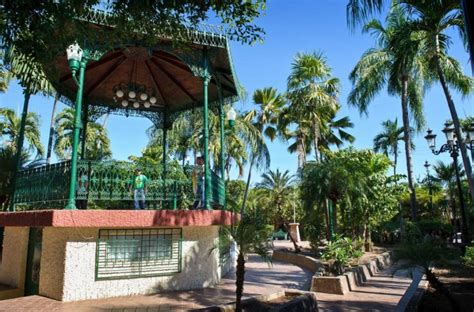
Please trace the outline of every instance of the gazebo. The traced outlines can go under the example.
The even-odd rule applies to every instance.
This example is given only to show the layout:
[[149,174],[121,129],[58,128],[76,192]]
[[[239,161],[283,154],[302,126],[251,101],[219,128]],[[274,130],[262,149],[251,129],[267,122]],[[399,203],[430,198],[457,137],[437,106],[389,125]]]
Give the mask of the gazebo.
[[[177,37],[159,36],[151,43],[134,39],[120,45],[76,43],[65,46],[63,53],[55,55],[44,63],[46,74],[63,101],[76,109],[71,160],[19,171],[16,177],[12,211],[0,213],[0,225],[5,227],[3,255],[0,267],[0,282],[18,290],[17,294],[38,294],[66,301],[158,292],[164,290],[202,288],[215,284],[234,262],[226,257],[228,250],[223,247],[213,253],[214,247],[219,241],[219,226],[230,225],[235,215],[225,210],[224,147],[225,104],[230,104],[238,98],[239,90],[226,35],[217,28],[202,26],[183,30]],[[150,180],[146,201],[161,203],[158,210],[124,210],[127,201],[134,199],[127,189],[133,164],[125,162],[91,160],[87,158],[84,140],[88,121],[96,119],[105,114],[118,114],[128,116],[142,116],[151,120],[156,127],[163,129],[163,168],[142,168]],[[203,119],[204,193],[204,210],[187,210],[182,197],[193,197],[190,182],[174,181],[167,177],[167,132],[182,111],[202,109]],[[208,152],[209,136],[208,114],[211,109],[219,114],[221,153],[217,173],[211,170]],[[76,200],[111,202],[113,210],[76,210]],[[107,28],[107,13],[92,10],[86,17],[92,28]]]

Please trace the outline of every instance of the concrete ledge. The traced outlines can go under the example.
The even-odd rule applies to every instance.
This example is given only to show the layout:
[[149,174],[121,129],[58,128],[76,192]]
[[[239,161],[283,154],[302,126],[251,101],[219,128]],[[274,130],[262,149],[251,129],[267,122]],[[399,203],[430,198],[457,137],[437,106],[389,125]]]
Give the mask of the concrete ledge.
[[24,290],[19,288],[13,288],[11,289],[5,289],[0,291],[0,300],[12,299],[22,297],[24,296]]
[[388,266],[392,263],[391,259],[392,255],[391,252],[385,252],[369,262],[358,266],[340,276],[331,277],[325,276],[319,277],[313,276],[312,280],[311,291],[343,295],[354,290],[358,286],[360,286],[367,281],[378,272]]
[[285,262],[293,264],[308,270],[312,272],[313,274],[318,271],[318,269],[325,267],[319,260],[303,255],[288,252],[280,251],[274,251],[272,258],[273,260]]
[[347,294],[350,290],[348,281],[346,275],[342,275],[338,276],[330,277],[331,276],[313,277],[312,280],[311,291],[321,292],[325,293],[338,294],[342,295]]
[[38,210],[36,211],[14,212],[0,212],[0,226],[17,226],[40,227],[121,227],[121,228],[169,226],[200,226],[223,225],[231,225],[234,217],[234,221],[238,220],[238,215],[228,211],[218,210],[142,210],[138,211],[134,210]]

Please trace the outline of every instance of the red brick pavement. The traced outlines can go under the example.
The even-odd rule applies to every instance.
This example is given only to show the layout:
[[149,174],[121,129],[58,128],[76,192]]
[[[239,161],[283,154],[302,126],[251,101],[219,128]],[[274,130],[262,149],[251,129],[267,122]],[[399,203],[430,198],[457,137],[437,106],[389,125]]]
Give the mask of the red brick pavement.
[[[17,312],[30,311],[44,312],[61,311],[112,311],[116,312],[135,311],[181,311],[231,302],[235,300],[235,282],[232,274],[223,279],[217,287],[190,291],[169,292],[146,296],[135,296],[73,302],[65,303],[44,297],[38,296],[32,296],[0,301],[0,311],[13,311]],[[308,290],[312,274],[293,265],[276,262],[270,268],[256,256],[251,256],[247,264],[246,280],[244,288],[244,296],[249,297],[277,292],[284,288]]]

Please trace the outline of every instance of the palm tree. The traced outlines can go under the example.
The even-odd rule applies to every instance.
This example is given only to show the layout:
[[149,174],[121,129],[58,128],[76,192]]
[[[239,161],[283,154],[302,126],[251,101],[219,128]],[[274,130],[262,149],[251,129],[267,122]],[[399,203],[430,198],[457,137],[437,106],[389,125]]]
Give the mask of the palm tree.
[[[9,207],[9,203],[11,198],[10,196],[13,190],[13,177],[16,170],[16,149],[9,147],[1,147],[0,150],[0,206],[4,211],[6,207]],[[20,157],[20,167],[27,162],[28,158],[28,154],[23,150]]]
[[262,181],[256,184],[257,188],[262,190],[265,196],[269,199],[268,204],[272,207],[276,208],[276,215],[279,220],[275,220],[275,224],[277,227],[282,220],[283,213],[282,209],[288,205],[293,188],[294,182],[294,177],[290,175],[288,170],[282,172],[278,169],[275,171],[269,170],[269,171],[261,175]]
[[46,160],[49,165],[51,161],[52,150],[53,148],[53,143],[55,134],[54,121],[55,121],[57,105],[59,100],[59,94],[56,94],[55,98],[54,99],[52,111],[50,121],[50,129],[49,133],[47,151]]
[[406,30],[411,25],[400,9],[395,7],[386,20],[388,26],[384,27],[378,20],[373,20],[364,26],[364,32],[370,32],[377,40],[376,48],[372,48],[365,52],[351,73],[350,78],[353,84],[353,89],[350,93],[348,99],[349,104],[357,107],[361,113],[367,113],[368,106],[378,92],[387,84],[388,94],[400,96],[401,101],[407,171],[412,220],[416,220],[417,213],[416,204],[416,193],[414,185],[409,113],[410,111],[418,131],[424,126],[424,120],[422,112],[422,101],[424,90],[424,84],[428,79],[425,75],[425,65],[419,54],[423,41]]
[[[66,108],[58,114],[55,119],[56,137],[54,147],[54,151],[60,159],[69,159],[71,154],[73,137],[74,121],[74,108]],[[95,122],[89,121],[87,125],[87,130],[85,143],[86,147],[86,154],[88,159],[99,160],[111,157],[110,142],[105,129],[99,123]]]
[[236,312],[242,312],[242,305],[241,301],[244,289],[245,273],[245,260],[250,253],[259,255],[264,260],[269,263],[271,263],[271,256],[269,247],[267,244],[267,239],[271,234],[265,226],[265,223],[257,217],[244,216],[237,226],[230,228],[224,228],[225,237],[229,237],[237,244],[237,249],[236,286]]
[[[254,134],[252,139],[249,143],[249,153],[250,160],[246,185],[241,211],[241,217],[245,210],[251,178],[252,171],[254,166],[268,168],[270,163],[270,154],[262,136],[268,137],[272,141],[277,137],[277,128],[278,118],[285,104],[285,100],[283,96],[279,94],[276,89],[272,88],[256,89],[253,95],[254,104],[257,105],[258,109],[254,109],[245,114],[243,121],[248,124],[251,123],[259,132]],[[246,128],[250,128],[249,124]]]
[[355,140],[354,136],[347,132],[346,128],[353,128],[354,124],[351,122],[349,117],[347,116],[336,119],[335,113],[328,122],[324,124],[321,130],[321,138],[319,143],[320,149],[322,154],[329,150],[331,145],[335,145],[337,149],[341,148],[345,142],[353,143]]
[[[452,210],[453,220],[456,220],[456,202],[455,198],[459,196],[456,195],[456,169],[454,163],[446,164],[439,160],[433,167],[435,174],[435,178],[442,186],[446,188],[446,191],[449,196],[451,208]],[[458,163],[458,169],[461,177],[465,176],[465,173]]]
[[339,105],[337,97],[340,91],[340,83],[339,79],[332,76],[331,69],[327,64],[327,60],[321,51],[308,54],[297,54],[292,64],[292,70],[288,78],[287,89],[287,96],[290,101],[290,108],[293,117],[291,121],[296,124],[300,122],[310,123],[311,129],[311,136],[316,160],[320,161],[319,144],[321,137],[321,130],[339,108]]
[[[0,108],[0,134],[4,146],[10,148],[14,151],[17,151],[17,146],[20,129],[21,119],[17,117],[14,110],[7,108]],[[40,120],[38,114],[29,111],[26,118],[25,131],[25,138],[29,145],[28,150],[30,152],[34,151],[40,155],[44,155],[44,149],[40,140]]]
[[[437,78],[441,84],[451,116],[457,137],[462,139],[462,131],[460,122],[450,88],[453,88],[464,96],[468,95],[472,92],[474,84],[474,80],[464,74],[462,68],[457,60],[451,57],[447,53],[447,49],[451,41],[451,38],[448,33],[451,29],[459,31],[464,37],[464,20],[459,0],[440,0],[434,1],[404,0],[401,1],[414,17],[414,29],[422,35],[426,43],[423,53],[427,60],[428,68]],[[460,144],[461,157],[468,177],[471,199],[474,200],[474,181],[472,178],[472,171],[466,148],[464,144]]]
[[398,155],[398,142],[403,140],[403,127],[398,127],[398,122],[397,117],[394,121],[388,120],[382,122],[383,129],[381,133],[377,134],[374,139],[374,152],[381,152],[387,156],[390,154],[394,156],[393,167],[394,171],[394,175],[396,175],[396,171]]

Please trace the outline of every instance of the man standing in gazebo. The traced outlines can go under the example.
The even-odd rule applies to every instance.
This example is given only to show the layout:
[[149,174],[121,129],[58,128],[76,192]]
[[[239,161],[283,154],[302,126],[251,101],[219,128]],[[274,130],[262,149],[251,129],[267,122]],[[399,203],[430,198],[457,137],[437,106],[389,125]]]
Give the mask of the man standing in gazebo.
[[146,187],[148,180],[146,176],[142,174],[140,169],[136,168],[138,169],[135,169],[135,175],[133,178],[132,182],[131,187],[133,187],[134,209],[136,210],[141,209],[145,209],[145,199]]

